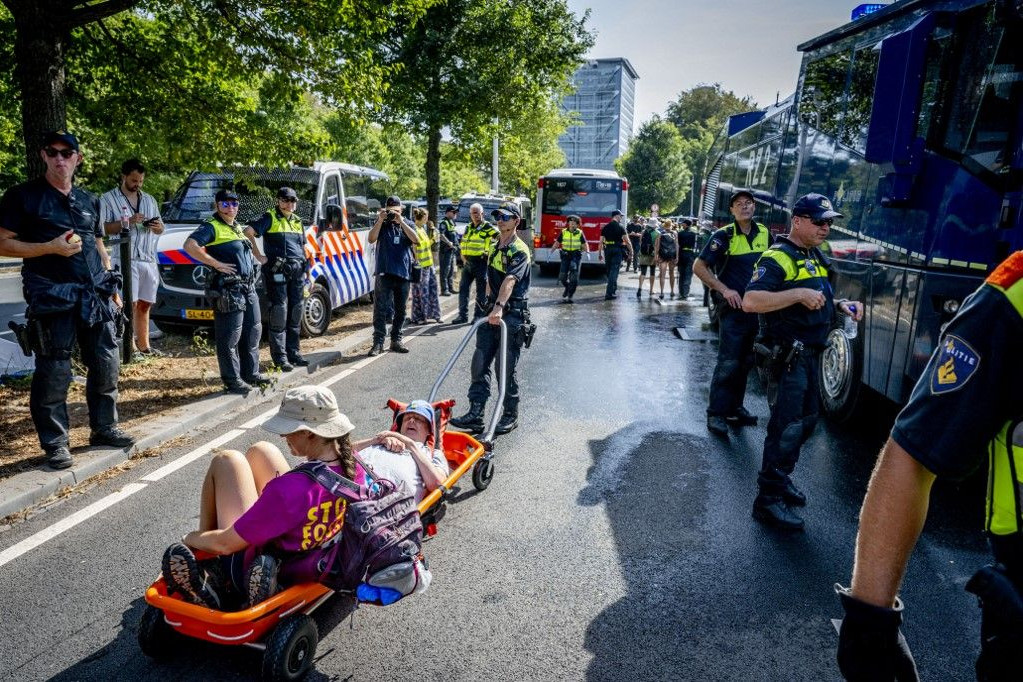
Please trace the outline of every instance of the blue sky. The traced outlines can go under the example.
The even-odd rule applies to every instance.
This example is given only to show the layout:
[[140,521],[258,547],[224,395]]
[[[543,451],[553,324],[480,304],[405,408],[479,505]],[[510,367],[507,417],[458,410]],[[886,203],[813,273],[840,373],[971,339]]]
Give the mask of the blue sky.
[[570,8],[579,15],[591,8],[589,27],[597,32],[596,44],[588,57],[627,57],[638,73],[635,128],[656,113],[663,114],[668,103],[676,98],[679,92],[701,83],[720,82],[724,88],[741,95],[750,94],[762,106],[774,102],[777,93],[783,98],[795,89],[801,56],[796,48],[798,44],[848,22],[851,10],[861,2],[853,0],[567,0]]

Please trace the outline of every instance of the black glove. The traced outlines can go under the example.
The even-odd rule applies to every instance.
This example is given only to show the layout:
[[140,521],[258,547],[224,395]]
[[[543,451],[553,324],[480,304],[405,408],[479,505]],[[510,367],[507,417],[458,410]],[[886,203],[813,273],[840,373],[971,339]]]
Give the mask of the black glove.
[[848,590],[836,584],[835,588],[846,614],[840,627],[837,660],[843,677],[851,682],[867,681],[874,682],[887,682],[893,680],[900,682],[915,682],[919,680],[915,663],[906,641],[899,628],[902,621],[902,603],[898,598],[894,609],[873,606],[851,596]]
[[1001,563],[982,567],[964,586],[967,591],[977,595],[982,611],[981,640],[981,652],[976,664],[977,679],[985,682],[1018,679],[1020,666],[1023,661],[1023,596]]

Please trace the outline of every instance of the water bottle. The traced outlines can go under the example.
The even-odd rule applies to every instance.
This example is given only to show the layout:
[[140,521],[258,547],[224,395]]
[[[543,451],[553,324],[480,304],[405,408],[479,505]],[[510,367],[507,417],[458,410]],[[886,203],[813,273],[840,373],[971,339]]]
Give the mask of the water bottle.
[[847,306],[851,314],[845,316],[843,323],[843,333],[847,339],[852,339],[856,338],[858,331],[858,325],[853,316],[856,312],[856,306],[851,304]]
[[130,227],[130,219],[132,214],[128,207],[122,207],[120,220],[122,233],[128,231]]

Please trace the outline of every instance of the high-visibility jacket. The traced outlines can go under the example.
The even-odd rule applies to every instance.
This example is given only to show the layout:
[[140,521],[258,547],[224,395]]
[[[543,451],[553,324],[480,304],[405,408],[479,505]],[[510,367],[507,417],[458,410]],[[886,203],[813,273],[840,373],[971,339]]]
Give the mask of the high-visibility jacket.
[[561,250],[569,252],[581,251],[585,238],[582,231],[577,229],[575,231],[568,229],[562,231],[560,238]]
[[478,225],[474,225],[470,222],[461,238],[460,251],[463,258],[473,258],[485,256],[492,252],[493,245],[499,233],[490,223],[484,220]]
[[432,250],[432,243],[425,228],[421,226],[416,226],[416,232],[419,242],[415,247],[415,255],[418,263],[421,268],[428,268],[433,266]]

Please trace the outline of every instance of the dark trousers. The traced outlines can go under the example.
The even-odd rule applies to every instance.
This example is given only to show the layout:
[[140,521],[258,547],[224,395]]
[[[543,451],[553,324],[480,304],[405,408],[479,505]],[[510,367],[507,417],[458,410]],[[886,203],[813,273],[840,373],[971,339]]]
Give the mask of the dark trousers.
[[[299,341],[304,304],[304,278],[300,276],[289,279],[283,275],[270,273],[268,268],[264,268],[264,279],[269,306],[268,335],[272,359],[278,364],[285,360],[300,357]],[[285,281],[275,281],[276,277]]]
[[86,325],[76,309],[67,313],[41,317],[43,326],[50,334],[50,345],[45,355],[37,352],[30,394],[30,412],[43,451],[50,451],[57,447],[69,445],[69,419],[67,409],[67,393],[72,378],[71,361],[72,350],[77,341],[83,363],[87,369],[86,396],[90,426],[93,431],[101,430],[115,424],[118,420],[116,407],[119,360],[114,321]]
[[257,294],[253,285],[249,285],[243,292],[245,303],[244,309],[227,312],[214,311],[214,329],[219,370],[223,382],[228,386],[237,384],[241,381],[249,381],[259,373],[259,356],[258,347],[262,329],[261,316]]
[[732,417],[743,404],[747,383],[748,375],[753,365],[753,344],[759,328],[758,316],[730,308],[725,302],[719,320],[719,345],[717,362],[711,382],[709,404],[707,411],[708,416]]
[[581,265],[581,251],[567,252],[562,251],[560,267],[559,282],[565,287],[564,294],[569,298],[573,297],[578,285],[579,273]]
[[605,296],[608,297],[616,295],[617,286],[617,282],[623,259],[624,252],[622,248],[617,246],[605,246],[604,251],[606,267],[607,267],[607,282]]
[[454,289],[454,284],[453,280],[456,255],[454,249],[444,249],[442,248],[440,252],[440,285],[442,294],[451,293]]
[[461,269],[459,288],[459,317],[468,317],[469,292],[472,285],[476,285],[475,298],[475,305],[472,319],[476,319],[484,315],[483,311],[487,310],[486,283],[487,262],[485,256],[464,258],[464,264]]
[[764,446],[762,464],[758,477],[761,498],[773,498],[780,497],[798,460],[802,444],[812,435],[817,422],[820,406],[820,399],[817,378],[819,352],[806,350],[793,363],[791,368],[784,369],[778,377],[771,380],[777,382],[777,398],[772,406]]
[[695,252],[684,251],[679,254],[678,268],[679,286],[679,295],[684,298],[689,296],[690,292],[693,275],[693,267],[696,257]]
[[627,259],[626,268],[627,273],[630,269],[633,271],[638,271],[639,265],[639,260],[641,241],[638,237],[634,239],[630,237],[630,242],[633,248],[632,253],[632,259]]
[[[471,403],[486,403],[490,394],[490,375],[492,366],[496,376],[500,370],[498,356],[500,348],[500,327],[483,322],[477,332],[476,345],[471,364],[471,382],[468,392],[468,397]],[[506,375],[507,386],[505,392],[503,410],[516,415],[519,402],[519,391],[516,370],[523,342],[520,331],[524,323],[524,319],[520,312],[509,310],[503,316],[508,335]]]
[[386,335],[386,320],[389,312],[393,310],[393,317],[391,329],[391,341],[401,341],[402,331],[407,312],[407,302],[411,285],[410,281],[388,274],[381,274],[376,277],[374,296],[373,327],[373,343],[381,346]]

